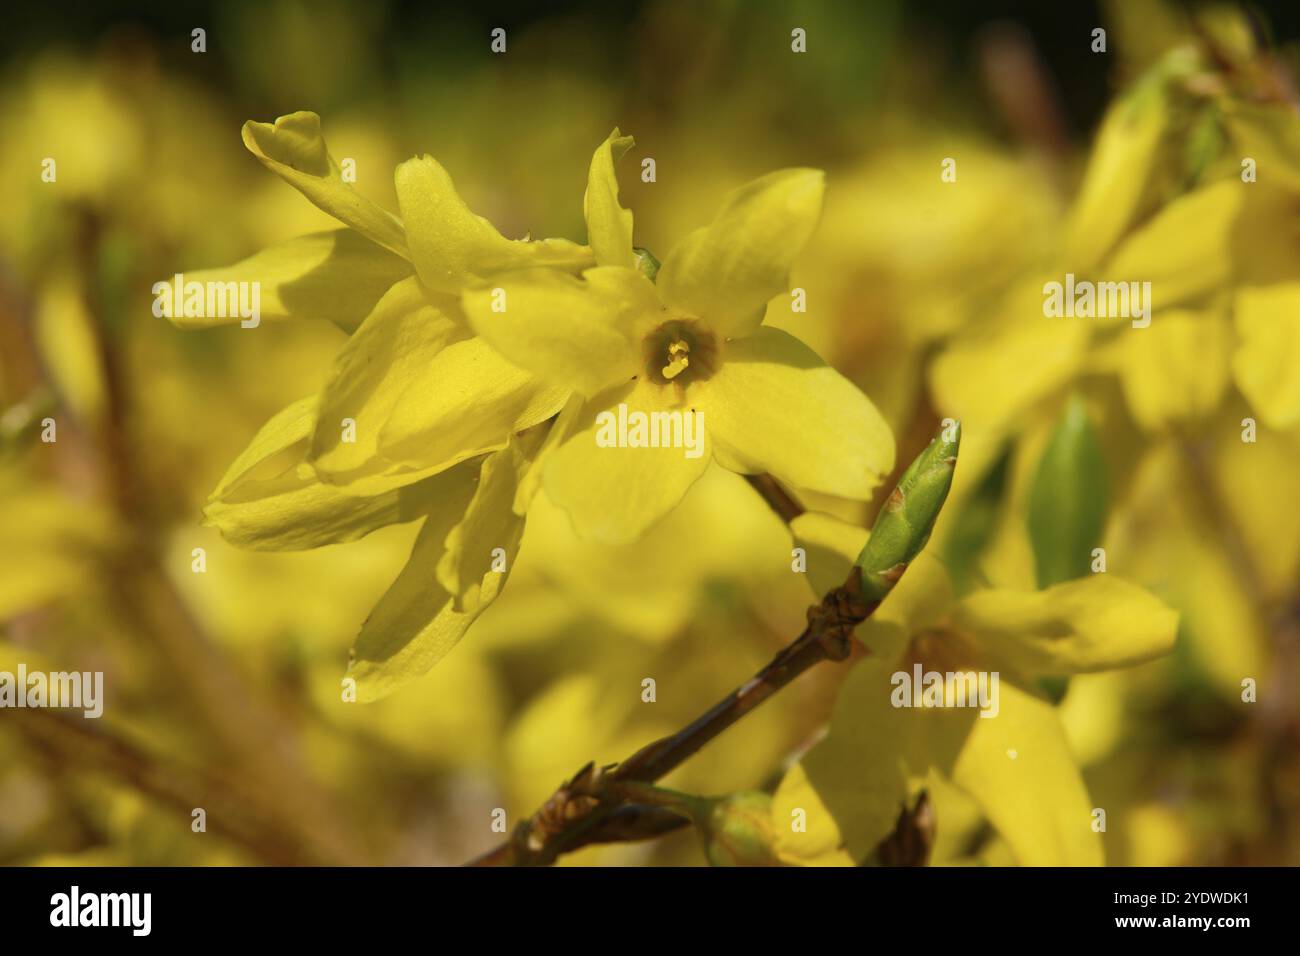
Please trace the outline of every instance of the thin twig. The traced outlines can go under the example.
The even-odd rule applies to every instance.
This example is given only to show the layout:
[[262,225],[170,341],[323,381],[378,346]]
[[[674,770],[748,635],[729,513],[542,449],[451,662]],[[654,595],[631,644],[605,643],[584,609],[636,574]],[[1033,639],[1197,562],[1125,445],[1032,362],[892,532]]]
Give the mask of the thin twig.
[[[619,786],[628,782],[651,783],[663,777],[740,719],[808,669],[823,661],[843,661],[851,655],[854,628],[873,613],[878,603],[863,601],[861,575],[855,567],[844,584],[828,593],[820,603],[809,608],[808,623],[802,633],[749,680],[686,727],[641,749],[612,770],[588,765],[557,790],[544,806],[516,829],[511,839],[471,862],[475,866],[508,865],[550,865],[559,855],[596,842],[608,842],[605,827],[620,809],[627,795]],[[652,834],[633,833],[639,839]],[[657,826],[668,822],[656,819]]]
[[202,808],[205,812],[205,826],[245,848],[257,858],[276,865],[298,865],[326,862],[311,846],[286,833],[254,793],[240,792],[232,780],[220,779],[179,765],[173,761],[163,762],[129,740],[97,726],[97,722],[40,709],[12,710],[11,718],[26,740],[56,759],[61,767],[102,774],[123,784],[175,811],[179,818],[191,823],[193,811]]
[[[109,330],[111,304],[104,301],[96,284],[87,282],[81,290],[105,387],[105,408],[91,429],[72,432],[96,452],[91,458],[95,474],[128,531],[114,548],[101,555],[112,607],[144,650],[156,651],[184,691],[184,700],[205,731],[211,734],[226,761],[225,777],[258,792],[264,811],[274,817],[274,827],[246,826],[245,831],[269,834],[279,829],[287,836],[268,842],[268,861],[287,862],[290,856],[279,848],[292,845],[296,861],[337,864],[369,861],[368,853],[342,823],[331,797],[317,784],[273,705],[253,689],[222,647],[202,628],[171,580],[162,561],[162,549],[155,535],[158,517],[149,511],[150,491],[139,468],[128,425],[131,399],[128,375]],[[75,207],[77,252],[83,276],[98,276],[102,222],[88,207]],[[19,339],[32,377],[39,383],[49,380],[29,327]],[[240,800],[230,800],[222,819],[232,822],[239,813]],[[165,779],[163,772],[152,777],[124,776],[126,783]],[[25,301],[17,311],[30,323],[31,309]],[[60,441],[59,446],[76,448],[77,442]],[[59,739],[72,740],[66,731]]]

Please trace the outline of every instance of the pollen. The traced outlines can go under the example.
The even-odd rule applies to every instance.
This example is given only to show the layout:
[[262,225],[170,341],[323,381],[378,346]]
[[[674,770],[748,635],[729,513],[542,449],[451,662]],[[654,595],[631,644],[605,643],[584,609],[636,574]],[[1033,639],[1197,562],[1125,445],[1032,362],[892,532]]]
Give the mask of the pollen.
[[643,341],[642,348],[647,376],[650,381],[660,385],[672,385],[683,390],[692,383],[708,379],[716,370],[718,362],[718,350],[715,337],[691,318],[671,320],[653,330]]
[[661,370],[665,379],[671,380],[686,370],[690,364],[689,354],[690,350],[690,344],[682,339],[670,344],[668,350],[668,365]]

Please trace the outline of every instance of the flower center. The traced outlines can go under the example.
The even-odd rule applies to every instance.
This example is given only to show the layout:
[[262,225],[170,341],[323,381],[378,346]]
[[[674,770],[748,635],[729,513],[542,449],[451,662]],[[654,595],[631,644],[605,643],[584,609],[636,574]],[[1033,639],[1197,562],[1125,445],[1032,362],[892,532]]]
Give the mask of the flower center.
[[686,370],[689,366],[689,354],[690,348],[689,343],[684,340],[678,340],[669,345],[668,352],[669,364],[661,370],[664,377],[671,380]]
[[643,343],[646,374],[650,381],[662,385],[672,384],[684,388],[692,382],[706,380],[716,371],[717,361],[716,342],[712,334],[701,328],[692,320],[671,320],[661,325],[648,335]]

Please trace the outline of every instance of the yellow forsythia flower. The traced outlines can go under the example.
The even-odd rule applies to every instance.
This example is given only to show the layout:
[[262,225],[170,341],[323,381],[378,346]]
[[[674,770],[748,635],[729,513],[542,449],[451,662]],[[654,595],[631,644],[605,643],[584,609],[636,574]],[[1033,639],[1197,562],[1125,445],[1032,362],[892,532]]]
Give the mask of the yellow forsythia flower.
[[[324,317],[350,332],[321,393],[295,402],[270,420],[222,478],[206,509],[207,519],[237,545],[268,550],[309,548],[355,539],[388,524],[423,519],[409,562],[362,628],[349,672],[367,699],[424,672],[449,651],[503,586],[521,540],[528,503],[541,485],[583,533],[611,542],[632,541],[674,506],[714,459],[734,472],[768,471],[797,487],[863,500],[893,464],[893,434],[869,400],[794,337],[762,325],[766,302],[786,290],[790,265],[816,225],[824,192],[821,172],[797,169],[773,173],[735,192],[713,224],[691,234],[669,254],[655,283],[646,272],[651,257],[632,248],[632,214],[619,206],[614,162],[633,142],[615,130],[593,155],[584,203],[590,246],[559,239],[509,240],[464,205],[445,170],[428,155],[400,164],[395,176],[401,219],[359,195],[325,145],[316,114],[302,112],[244,127],[244,143],[264,164],[349,228],[282,243],[228,268],[187,275],[156,287],[158,312],[184,327],[246,320],[248,315],[206,315],[203,298],[187,290],[234,282],[260,289],[260,318]],[[611,404],[641,412],[674,411],[708,419],[686,448],[602,447],[593,429]]]
[[631,214],[618,207],[613,155],[631,144],[615,130],[594,159],[585,212],[597,265],[577,277],[550,268],[513,272],[463,293],[462,304],[475,331],[509,360],[577,396],[561,415],[543,455],[542,483],[549,497],[568,512],[580,534],[608,542],[632,541],[678,502],[713,460],[740,473],[768,472],[796,487],[863,500],[894,464],[893,436],[881,415],[860,391],[793,336],[762,324],[767,301],[788,291],[789,266],[815,228],[822,202],[823,174],[813,169],[790,169],[768,174],[734,191],[712,223],[689,234],[669,252],[654,282],[642,271],[632,245]]

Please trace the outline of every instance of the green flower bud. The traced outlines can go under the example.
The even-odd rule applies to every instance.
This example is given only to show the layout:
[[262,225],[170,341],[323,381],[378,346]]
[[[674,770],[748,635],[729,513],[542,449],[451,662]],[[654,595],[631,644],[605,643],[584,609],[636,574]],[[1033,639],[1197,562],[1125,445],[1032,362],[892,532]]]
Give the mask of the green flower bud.
[[[1035,559],[1037,583],[1041,589],[1090,574],[1093,551],[1099,544],[1103,532],[1107,502],[1105,467],[1097,437],[1080,396],[1076,394],[1069,399],[1043,454],[1030,489],[1027,522]],[[1068,687],[1068,677],[1048,675],[1039,679],[1038,685],[1051,701],[1060,703]]]
[[1043,588],[1089,574],[1093,549],[1100,545],[1106,510],[1106,474],[1099,444],[1081,398],[1076,394],[1070,398],[1041,458],[1030,490],[1027,520],[1035,558],[1038,586]]
[[862,573],[863,599],[878,602],[884,598],[927,542],[950,488],[960,443],[960,422],[945,426],[928,446],[908,467],[878,514],[869,539],[855,563]]
[[774,850],[774,836],[771,817],[771,795],[756,791],[741,791],[736,793],[710,801],[697,820],[703,840],[706,857],[712,866],[777,866],[779,862]]

